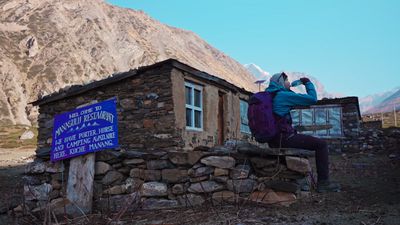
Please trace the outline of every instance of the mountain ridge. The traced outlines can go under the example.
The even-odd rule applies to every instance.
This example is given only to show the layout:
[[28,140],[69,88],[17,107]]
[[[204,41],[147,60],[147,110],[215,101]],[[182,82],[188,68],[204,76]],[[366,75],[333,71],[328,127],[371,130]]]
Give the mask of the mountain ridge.
[[88,2],[81,0],[64,1],[60,0],[20,0],[0,1],[0,82],[0,118],[3,124],[29,124],[36,121],[38,113],[37,108],[27,104],[40,97],[57,91],[68,86],[87,83],[104,78],[114,73],[152,64],[170,58],[174,58],[195,68],[226,80],[235,85],[251,91],[257,91],[253,76],[239,63],[203,40],[195,33],[163,24],[147,15],[143,11],[123,8],[111,5],[101,0],[96,0]]

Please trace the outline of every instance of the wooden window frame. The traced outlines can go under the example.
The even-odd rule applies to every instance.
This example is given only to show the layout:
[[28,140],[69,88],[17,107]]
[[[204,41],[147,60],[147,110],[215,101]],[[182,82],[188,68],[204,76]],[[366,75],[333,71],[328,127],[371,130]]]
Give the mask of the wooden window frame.
[[338,108],[340,111],[340,134],[336,135],[331,135],[330,133],[330,129],[327,129],[327,133],[328,134],[324,135],[317,134],[317,131],[313,131],[312,134],[300,132],[299,133],[310,135],[322,138],[342,138],[344,137],[343,124],[343,109],[341,105],[333,104],[329,105],[315,105],[308,108],[298,108],[293,110],[298,111],[299,117],[298,123],[292,125],[303,125],[302,120],[302,110],[311,110],[312,112],[312,125],[316,125],[316,122],[315,109],[324,109],[326,110],[325,117],[326,124],[328,124],[329,123],[330,113],[329,109],[334,108]]

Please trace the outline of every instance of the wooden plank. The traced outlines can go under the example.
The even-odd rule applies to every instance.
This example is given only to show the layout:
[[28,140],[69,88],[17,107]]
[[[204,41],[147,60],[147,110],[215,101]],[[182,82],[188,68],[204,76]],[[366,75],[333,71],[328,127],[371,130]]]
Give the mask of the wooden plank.
[[308,131],[325,130],[330,129],[334,126],[330,124],[326,124],[328,125],[309,125],[295,126],[295,129],[300,132],[304,131]]
[[81,216],[85,214],[91,213],[92,207],[93,188],[95,168],[95,153],[92,153],[85,155],[74,158],[70,160],[69,173],[68,177],[67,190],[67,198],[71,203],[66,208],[68,215],[76,217],[77,216]]
[[[67,187],[67,198],[71,203],[66,206],[67,214],[74,217],[81,216],[86,214],[91,213],[92,209],[93,195],[93,188],[95,169],[95,153],[92,153],[81,156],[79,156],[70,160],[68,180]],[[94,100],[89,103],[78,106],[77,108],[81,108],[88,105],[93,104],[99,102],[96,100]]]

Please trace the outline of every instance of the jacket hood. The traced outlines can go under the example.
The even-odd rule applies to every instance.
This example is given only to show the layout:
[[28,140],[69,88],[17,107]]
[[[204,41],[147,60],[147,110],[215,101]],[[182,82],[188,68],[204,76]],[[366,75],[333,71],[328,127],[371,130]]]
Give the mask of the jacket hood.
[[284,91],[288,91],[285,87],[278,83],[274,81],[270,81],[269,86],[264,90],[268,92]]

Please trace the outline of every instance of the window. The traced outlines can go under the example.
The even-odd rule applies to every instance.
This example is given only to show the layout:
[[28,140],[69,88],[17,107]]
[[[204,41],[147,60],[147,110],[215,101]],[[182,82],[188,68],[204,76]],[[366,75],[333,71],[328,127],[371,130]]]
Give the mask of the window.
[[321,126],[321,128],[325,126],[329,126],[328,128],[324,129],[319,129],[314,131],[310,130],[299,131],[299,133],[312,135],[320,137],[338,137],[343,136],[342,127],[342,109],[340,105],[328,105],[326,106],[313,106],[307,109],[296,109],[291,111],[293,126],[299,126],[303,127],[312,126]]
[[186,112],[186,128],[188,129],[195,130],[199,130],[201,131],[203,127],[203,122],[202,101],[202,87],[198,85],[192,84],[194,83],[185,82],[185,90]]
[[241,132],[250,134],[251,132],[249,126],[248,118],[247,116],[248,106],[248,102],[244,101],[245,100],[240,100],[240,130]]

